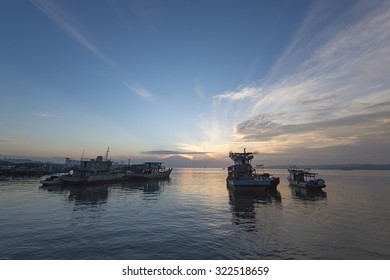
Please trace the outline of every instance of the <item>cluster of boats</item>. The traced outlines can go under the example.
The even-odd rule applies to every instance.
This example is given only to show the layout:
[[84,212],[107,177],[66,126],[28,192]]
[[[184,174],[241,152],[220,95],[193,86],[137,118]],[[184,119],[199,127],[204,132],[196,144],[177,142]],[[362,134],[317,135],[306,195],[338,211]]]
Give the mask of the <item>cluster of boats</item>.
[[169,178],[173,168],[166,169],[162,164],[162,162],[146,162],[143,164],[113,167],[113,162],[99,155],[96,159],[90,160],[81,160],[79,165],[74,166],[73,170],[67,174],[57,175],[53,175],[41,181],[42,186],[63,185],[81,185],[100,184],[141,179],[164,179]]
[[[254,157],[254,153],[248,152],[244,149],[244,153],[236,153],[230,152],[229,157],[233,160],[234,165],[228,167],[228,175],[226,180],[228,188],[235,192],[242,192],[251,193],[253,192],[276,191],[277,186],[280,182],[280,178],[264,172],[258,173],[256,169],[252,167],[251,162]],[[316,177],[317,173],[310,172],[310,169],[303,169],[295,166],[288,169],[289,175],[287,179],[291,185],[304,188],[310,190],[320,190],[326,186],[324,180]]]
[[[106,154],[105,160],[101,155],[92,160],[81,160],[79,164],[75,166],[72,171],[66,174],[58,175],[53,175],[41,181],[43,186],[62,185],[83,185],[135,180],[140,179],[168,179],[173,169],[171,168],[166,169],[161,162],[146,162],[142,164],[114,167],[113,162],[108,159]],[[233,160],[234,164],[228,167],[228,175],[226,179],[227,187],[236,192],[245,192],[250,193],[255,192],[276,191],[277,186],[280,182],[280,178],[265,172],[259,172],[252,166],[251,162],[254,157],[254,153],[248,152],[244,149],[244,153],[236,153],[230,152],[229,157]],[[295,166],[288,169],[289,173],[288,180],[290,184],[310,190],[320,190],[326,186],[324,180],[319,178],[315,179],[317,174],[312,172],[308,169],[302,169]]]

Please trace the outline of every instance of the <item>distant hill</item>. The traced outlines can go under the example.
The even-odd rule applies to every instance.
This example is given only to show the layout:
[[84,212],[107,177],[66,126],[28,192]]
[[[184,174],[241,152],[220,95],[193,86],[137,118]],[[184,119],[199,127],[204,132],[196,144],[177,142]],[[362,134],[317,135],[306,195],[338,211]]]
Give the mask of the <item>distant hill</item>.
[[[390,164],[320,164],[318,165],[299,165],[299,167],[309,168],[314,169],[322,169],[343,170],[390,170]],[[287,169],[288,168],[292,166],[290,165],[278,165],[276,166],[267,166],[267,168]]]
[[0,160],[0,164],[16,164],[33,163],[42,163],[42,161],[37,160],[33,160],[25,158],[24,159],[14,158],[7,158],[4,160]]
[[0,160],[0,165],[9,166],[9,165],[13,165],[14,164],[9,161],[4,160]]

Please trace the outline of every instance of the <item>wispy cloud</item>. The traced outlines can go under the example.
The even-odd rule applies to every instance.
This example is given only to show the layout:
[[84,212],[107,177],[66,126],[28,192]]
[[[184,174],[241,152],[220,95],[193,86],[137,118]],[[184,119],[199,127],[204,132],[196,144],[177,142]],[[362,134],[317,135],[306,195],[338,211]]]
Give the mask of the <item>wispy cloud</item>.
[[149,155],[158,156],[161,158],[169,158],[173,157],[178,156],[192,160],[196,157],[194,156],[201,156],[208,155],[208,153],[206,152],[191,151],[171,150],[153,150],[151,151],[145,151],[140,153],[142,154]]
[[128,89],[132,92],[136,94],[141,97],[150,101],[153,101],[154,97],[152,93],[151,93],[147,90],[141,86],[139,85],[130,85],[124,82],[123,83],[126,87]]
[[236,91],[231,91],[220,94],[214,96],[214,99],[219,100],[229,100],[234,101],[255,97],[261,94],[261,88],[258,87],[253,85],[249,85],[251,86],[246,86]]
[[32,115],[36,117],[43,118],[64,118],[60,115],[55,113],[48,112],[44,112],[32,111],[31,114]]
[[155,155],[178,155],[182,154],[193,155],[200,155],[207,154],[207,152],[186,151],[172,150],[153,150],[151,151],[147,151],[141,152],[142,154]]
[[[344,145],[367,145],[369,139],[386,142],[390,137],[389,123],[390,115],[390,40],[390,3],[386,1],[362,1],[350,8],[342,17],[326,18],[333,7],[319,3],[314,5],[292,42],[262,82],[242,87],[234,91],[215,95],[211,115],[216,118],[214,125],[219,129],[226,129],[227,124],[232,132],[231,137],[219,137],[220,142],[228,143],[232,148],[245,146],[260,147],[266,152],[283,152],[299,148],[323,148]],[[205,129],[205,143],[212,132]],[[319,30],[318,21],[328,23]],[[194,148],[203,144],[199,142]],[[300,51],[301,46],[306,52]]]
[[47,16],[62,30],[72,38],[86,48],[101,60],[110,65],[111,66],[117,65],[101,51],[96,45],[91,42],[81,30],[85,28],[73,17],[63,8],[58,5],[55,1],[45,0],[30,0],[32,4],[40,10]]
[[38,117],[47,118],[51,117],[52,115],[48,113],[44,112],[32,112],[31,114],[34,116]]

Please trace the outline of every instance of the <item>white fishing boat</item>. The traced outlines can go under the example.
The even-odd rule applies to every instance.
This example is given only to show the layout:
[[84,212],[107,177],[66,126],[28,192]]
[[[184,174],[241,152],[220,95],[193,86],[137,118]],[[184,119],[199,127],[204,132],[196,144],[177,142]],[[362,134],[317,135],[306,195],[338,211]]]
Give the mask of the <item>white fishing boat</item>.
[[102,156],[98,156],[96,159],[86,160],[82,159],[78,165],[74,166],[73,171],[65,175],[60,176],[57,178],[48,178],[40,182],[44,185],[53,185],[57,184],[66,185],[80,185],[97,184],[113,182],[122,181],[129,179],[131,172],[123,169],[119,170],[112,167],[112,161],[108,160],[108,154],[109,150],[108,148],[104,160]]
[[290,184],[296,186],[309,189],[317,189],[319,190],[325,187],[326,187],[325,180],[321,178],[316,178],[317,173],[311,172],[310,173],[310,169],[300,168],[298,168],[295,166],[288,168],[289,173],[288,180]]
[[94,160],[87,161],[83,160],[81,161],[79,166],[76,166],[73,170],[73,174],[70,174],[59,177],[63,184],[89,184],[104,183],[127,180],[129,175],[126,171],[122,170],[116,170],[112,168],[112,162],[108,160],[103,160],[103,156],[99,156]]

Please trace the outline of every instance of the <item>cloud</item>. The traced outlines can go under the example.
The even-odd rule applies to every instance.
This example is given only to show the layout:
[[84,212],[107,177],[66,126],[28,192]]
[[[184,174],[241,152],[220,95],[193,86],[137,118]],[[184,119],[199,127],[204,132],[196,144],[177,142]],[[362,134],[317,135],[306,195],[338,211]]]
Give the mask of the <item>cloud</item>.
[[46,118],[51,117],[51,115],[47,113],[43,112],[32,112],[32,115],[38,117]]
[[[357,2],[334,17],[330,16],[335,10],[335,2],[316,2],[284,53],[262,81],[214,96],[214,101],[210,114],[204,116],[200,123],[211,123],[220,131],[230,131],[230,136],[217,137],[214,142],[224,143],[234,149],[244,147],[260,149],[267,153],[276,153],[312,149],[319,153],[321,148],[331,152],[331,147],[352,145],[368,151],[369,140],[374,138],[379,147],[383,147],[390,137],[389,123],[390,119],[390,45],[390,1]],[[207,142],[211,135],[217,135],[205,126],[203,142],[194,144],[194,150]]]
[[[390,122],[389,112],[376,112],[378,113],[358,114],[351,116],[347,116],[335,119],[308,122],[299,124],[282,124],[272,119],[271,115],[259,115],[238,125],[237,130],[240,133],[244,135],[244,139],[252,141],[265,141],[278,136],[290,135],[288,136],[293,137],[296,135],[314,133],[320,136],[314,145],[317,145],[325,140],[334,140],[335,143],[337,139],[350,137],[351,140],[358,133],[360,138],[368,134],[372,137],[372,131],[376,130]],[[379,131],[374,134],[379,135],[381,131]],[[370,130],[366,129],[371,126]]]
[[206,152],[186,151],[168,150],[153,150],[151,151],[147,151],[141,152],[142,154],[153,155],[180,155],[184,154],[189,155],[203,155],[208,153]]
[[168,150],[153,150],[151,151],[145,151],[140,153],[143,154],[155,156],[158,156],[165,159],[170,158],[176,158],[176,159],[180,157],[189,160],[193,160],[196,158],[193,156],[201,156],[209,154],[207,152],[189,151]]
[[246,86],[237,91],[233,91],[225,92],[225,93],[214,96],[214,99],[219,100],[228,100],[235,101],[244,99],[248,98],[252,98],[261,94],[261,88],[259,88],[255,86]]
[[40,10],[47,16],[61,29],[72,38],[86,48],[101,60],[110,65],[111,66],[117,65],[110,59],[95,45],[82,33],[81,29],[83,29],[80,23],[77,22],[75,18],[71,17],[67,12],[53,1],[45,0],[30,0],[32,4]]
[[150,101],[152,101],[154,97],[152,93],[151,93],[147,90],[141,86],[137,85],[130,85],[124,82],[123,84],[125,85],[127,89],[128,89],[134,93],[135,93],[139,96]]
[[47,112],[38,112],[35,111],[31,112],[32,115],[36,117],[45,118],[62,118],[62,116],[55,114]]

